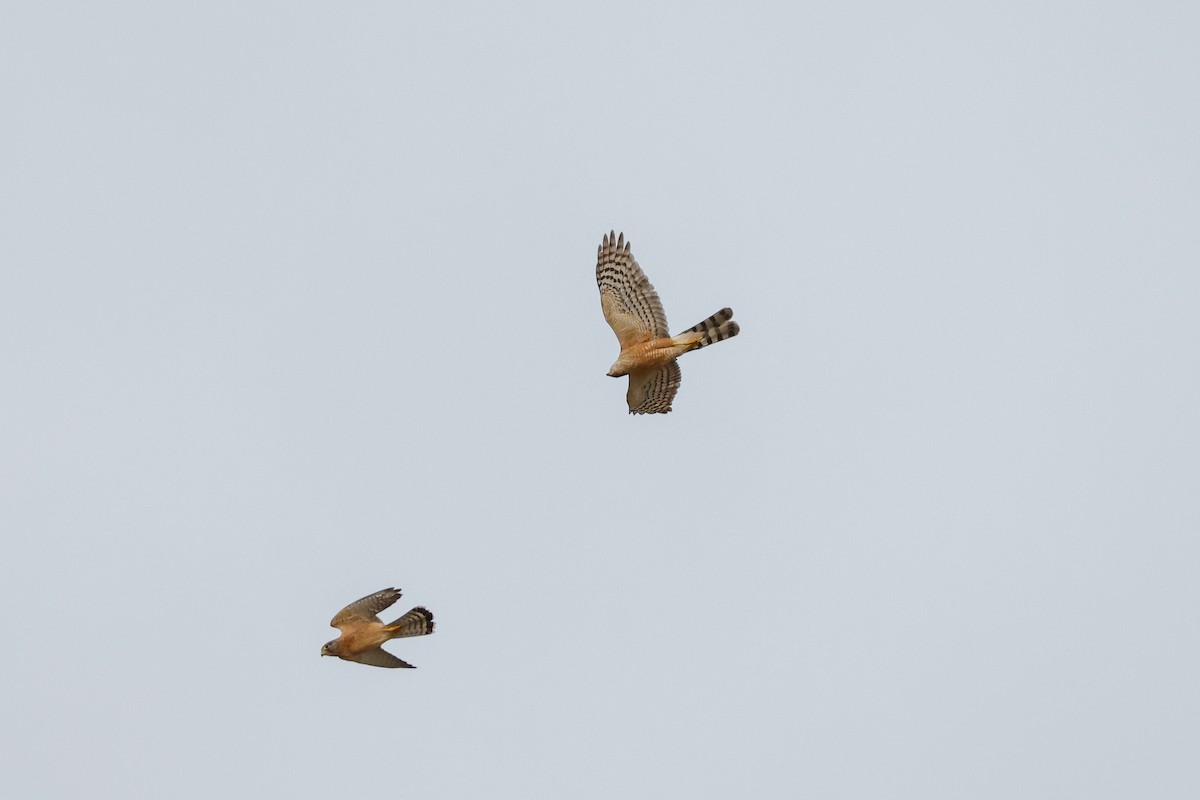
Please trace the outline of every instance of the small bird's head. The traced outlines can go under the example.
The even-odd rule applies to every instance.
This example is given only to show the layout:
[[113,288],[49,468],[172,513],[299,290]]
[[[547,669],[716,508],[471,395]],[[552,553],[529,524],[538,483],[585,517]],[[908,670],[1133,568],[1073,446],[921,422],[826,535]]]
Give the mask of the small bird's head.
[[338,656],[338,644],[337,640],[333,640],[324,644],[321,649],[321,656]]

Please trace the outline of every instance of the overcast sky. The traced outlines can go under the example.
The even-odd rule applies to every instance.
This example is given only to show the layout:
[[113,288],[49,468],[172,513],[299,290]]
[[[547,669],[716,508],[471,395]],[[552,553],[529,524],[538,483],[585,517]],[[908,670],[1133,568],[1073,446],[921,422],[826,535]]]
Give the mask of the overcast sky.
[[[8,624],[0,723],[6,789],[15,797],[812,798],[1193,798],[1200,795],[1200,423],[1200,7],[1193,3],[133,3],[14,3],[0,28],[0,596]],[[609,229],[625,232],[678,332],[728,304],[743,329],[738,338],[687,356],[672,415],[629,417],[594,279],[596,247]],[[339,607],[388,585],[435,612],[437,634],[387,646],[418,670],[378,670],[317,655]]]

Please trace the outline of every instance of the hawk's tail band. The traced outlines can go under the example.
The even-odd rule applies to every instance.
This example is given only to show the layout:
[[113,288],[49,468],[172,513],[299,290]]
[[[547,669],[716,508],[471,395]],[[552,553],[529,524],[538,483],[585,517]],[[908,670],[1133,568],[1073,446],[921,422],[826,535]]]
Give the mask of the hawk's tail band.
[[693,349],[698,349],[720,341],[734,337],[741,331],[738,323],[732,320],[733,313],[731,308],[723,308],[708,318],[678,335],[677,339],[693,333],[701,334]]
[[435,626],[433,615],[429,610],[423,607],[415,607],[393,622],[386,626],[385,630],[390,634],[390,638],[403,638],[430,634],[434,632]]

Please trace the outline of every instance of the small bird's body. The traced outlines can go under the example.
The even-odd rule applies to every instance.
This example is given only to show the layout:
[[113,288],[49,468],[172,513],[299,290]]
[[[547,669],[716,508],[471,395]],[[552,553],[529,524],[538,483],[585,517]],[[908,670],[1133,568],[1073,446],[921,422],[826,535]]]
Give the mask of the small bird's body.
[[630,244],[610,231],[598,249],[597,278],[604,317],[617,337],[622,350],[607,374],[612,377],[630,376],[627,398],[629,414],[668,413],[682,377],[676,361],[682,354],[737,335],[741,328],[732,319],[732,309],[724,308],[702,322],[675,336],[669,334],[664,311],[657,293],[632,256]]
[[413,668],[413,666],[382,649],[381,645],[391,639],[433,634],[435,626],[432,612],[423,607],[415,607],[390,624],[384,624],[376,615],[394,604],[401,596],[401,592],[393,588],[388,588],[358,600],[342,609],[331,621],[330,625],[342,631],[340,637],[325,644],[321,650],[321,656],[336,656],[345,660],[386,668]]

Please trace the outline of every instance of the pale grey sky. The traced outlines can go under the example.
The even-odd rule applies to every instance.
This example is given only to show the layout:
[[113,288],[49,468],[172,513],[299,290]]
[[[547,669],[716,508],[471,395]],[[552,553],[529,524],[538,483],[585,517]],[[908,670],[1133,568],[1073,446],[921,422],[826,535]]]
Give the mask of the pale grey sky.
[[[1200,587],[1200,147],[1200,11],[1194,3],[813,4],[89,3],[16,3],[0,27],[0,372],[0,596],[9,624],[0,712],[5,789],[18,797],[233,798],[395,795],[416,798],[1195,798],[1200,791]],[[625,231],[678,331],[730,304],[743,335],[686,358],[674,414],[629,418],[594,280],[595,247],[610,228]],[[392,584],[437,614],[438,634],[389,646],[418,670],[377,670],[317,656],[333,613],[348,601]]]

